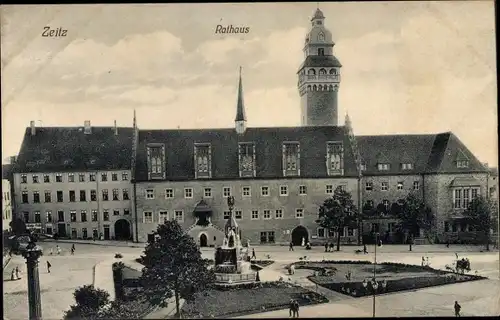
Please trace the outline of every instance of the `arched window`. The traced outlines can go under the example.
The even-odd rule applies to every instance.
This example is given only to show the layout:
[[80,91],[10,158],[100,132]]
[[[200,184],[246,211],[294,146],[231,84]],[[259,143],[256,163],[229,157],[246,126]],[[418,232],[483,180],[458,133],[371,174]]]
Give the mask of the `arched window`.
[[317,86],[315,85],[313,85],[313,91],[317,91]]
[[318,48],[318,55],[320,56],[324,56],[324,48]]
[[318,91],[322,91],[323,88],[322,85],[318,85]]
[[329,91],[333,91],[333,85],[330,85],[329,87]]
[[326,75],[327,74],[326,69],[323,68],[319,70],[319,75]]
[[337,70],[333,68],[331,69],[330,69],[329,73],[332,75],[336,75],[337,74]]
[[307,91],[311,91],[311,85],[308,85],[307,87]]
[[315,75],[316,73],[314,69],[309,69],[308,71],[308,75]]

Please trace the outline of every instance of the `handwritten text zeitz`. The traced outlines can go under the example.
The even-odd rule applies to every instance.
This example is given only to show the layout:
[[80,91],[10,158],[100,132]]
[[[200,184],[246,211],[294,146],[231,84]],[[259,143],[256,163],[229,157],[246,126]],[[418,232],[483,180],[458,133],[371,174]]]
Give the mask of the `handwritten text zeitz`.
[[67,30],[62,28],[63,27],[53,28],[46,26],[44,29],[42,33],[42,37],[66,37],[67,35]]

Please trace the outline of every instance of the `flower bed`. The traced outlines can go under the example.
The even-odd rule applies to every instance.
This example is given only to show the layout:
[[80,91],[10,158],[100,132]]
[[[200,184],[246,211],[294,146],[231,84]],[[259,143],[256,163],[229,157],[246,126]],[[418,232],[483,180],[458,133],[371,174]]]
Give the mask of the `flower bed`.
[[[328,302],[328,299],[316,293],[291,284],[280,282],[269,282],[265,283],[251,283],[210,289],[202,293],[198,293],[194,301],[185,303],[182,309],[183,316],[187,318],[230,317],[245,315],[260,312],[288,308],[290,299],[296,299],[301,306]],[[220,308],[223,304],[224,308]]]
[[256,264],[262,267],[266,267],[274,263],[276,261],[272,260],[251,260],[252,265],[253,264]]

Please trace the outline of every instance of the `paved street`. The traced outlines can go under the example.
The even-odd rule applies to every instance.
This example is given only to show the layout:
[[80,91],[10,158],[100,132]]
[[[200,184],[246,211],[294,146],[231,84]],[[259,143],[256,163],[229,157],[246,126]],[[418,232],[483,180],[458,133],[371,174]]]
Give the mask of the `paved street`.
[[[498,251],[480,253],[476,247],[454,247],[448,249],[443,246],[415,246],[413,252],[409,252],[407,246],[383,246],[377,250],[377,262],[390,261],[416,264],[420,264],[422,255],[428,256],[432,267],[443,268],[455,259],[455,252],[470,259],[473,271],[492,278],[488,280],[437,287],[408,292],[377,297],[377,316],[383,316],[446,316],[453,315],[452,304],[456,299],[462,304],[463,315],[496,315],[500,304]],[[40,242],[45,253],[40,262],[40,275],[42,295],[42,311],[45,319],[61,319],[64,312],[74,303],[72,294],[77,287],[92,283],[94,265],[113,258],[115,253],[120,252],[125,258],[138,257],[144,248],[118,247],[115,242],[108,245],[85,244],[81,243],[76,244],[76,254],[72,257],[69,251],[72,243],[58,242],[63,251],[61,256],[48,256],[49,248],[55,248],[56,242]],[[256,246],[257,259],[266,259],[268,255],[277,262],[269,267],[269,278],[276,277],[277,281],[281,273],[285,275],[284,265],[305,256],[312,260],[373,260],[373,254],[364,255],[354,254],[355,247],[346,247],[340,252],[325,253],[323,248],[317,247],[307,251],[302,248],[295,248],[294,252],[289,252],[287,247],[265,246]],[[24,258],[15,255],[4,271],[4,318],[12,320],[28,318],[26,273]],[[336,293],[331,293],[334,301],[329,304],[301,308],[301,317],[350,317],[371,315],[372,302],[371,298],[343,298]],[[248,317],[288,317],[288,310],[283,310],[252,315]],[[18,281],[10,281],[10,273],[18,265],[23,272],[23,279]],[[202,248],[203,257],[214,259],[213,248]],[[48,259],[52,265],[51,273],[47,274],[46,265]],[[373,246],[367,248],[373,253]]]

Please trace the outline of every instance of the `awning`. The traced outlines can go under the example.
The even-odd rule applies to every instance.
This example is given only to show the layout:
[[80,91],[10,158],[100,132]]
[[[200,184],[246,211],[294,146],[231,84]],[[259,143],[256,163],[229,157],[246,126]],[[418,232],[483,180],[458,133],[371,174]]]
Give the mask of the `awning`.
[[207,212],[212,212],[212,210],[210,206],[203,200],[201,200],[196,206],[194,210],[194,212],[202,213]]
[[480,181],[472,177],[458,177],[460,178],[456,178],[451,182],[450,187],[457,187],[476,186],[480,186]]

